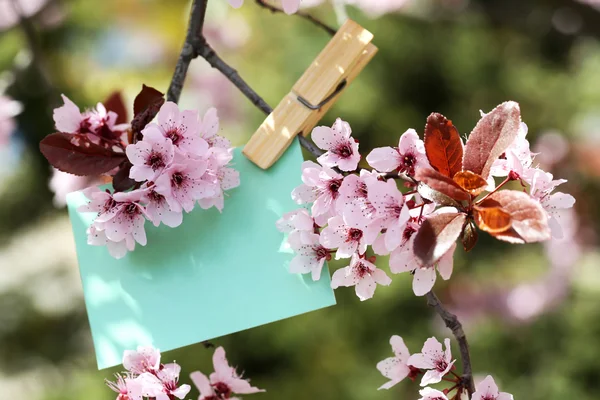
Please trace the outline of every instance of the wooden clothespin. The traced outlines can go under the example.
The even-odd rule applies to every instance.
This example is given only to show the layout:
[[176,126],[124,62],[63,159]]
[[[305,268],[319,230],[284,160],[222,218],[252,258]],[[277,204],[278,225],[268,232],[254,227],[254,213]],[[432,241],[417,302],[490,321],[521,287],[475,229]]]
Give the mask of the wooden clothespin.
[[266,169],[273,165],[290,145],[297,134],[308,135],[316,125],[338,99],[341,93],[357,76],[374,56],[378,49],[371,42],[373,35],[355,22],[348,20],[340,29],[293,87],[291,91],[278,105],[257,130],[243,149],[243,154],[261,168]]

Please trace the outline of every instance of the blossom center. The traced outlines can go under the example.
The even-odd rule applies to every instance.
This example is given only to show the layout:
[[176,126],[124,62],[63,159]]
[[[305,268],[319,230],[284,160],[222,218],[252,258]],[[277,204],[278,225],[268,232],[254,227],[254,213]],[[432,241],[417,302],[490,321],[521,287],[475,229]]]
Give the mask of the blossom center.
[[179,172],[173,174],[171,179],[173,183],[176,187],[180,187],[183,183],[185,179],[184,178],[183,174]]
[[125,208],[125,211],[128,215],[132,216],[137,214],[138,213],[138,209],[137,205],[133,203],[129,203]]
[[441,372],[445,371],[448,366],[447,362],[443,359],[439,359],[435,361],[434,365],[436,369],[440,372]]
[[172,141],[174,145],[178,145],[181,139],[181,135],[179,133],[176,129],[174,129],[167,132],[167,137]]
[[361,240],[363,236],[363,234],[362,230],[354,228],[350,228],[348,232],[348,241],[357,241],[357,242]]
[[370,274],[371,272],[370,268],[363,263],[361,262],[357,262],[359,263],[355,266],[356,272],[359,278],[363,278],[365,276]]
[[156,152],[152,152],[148,158],[147,163],[151,168],[155,171],[165,166],[165,163],[161,154]]
[[228,399],[231,396],[232,392],[231,388],[225,383],[221,382],[216,382],[218,383],[212,384],[213,388],[216,393],[217,397],[222,398]]
[[325,259],[329,260],[331,259],[331,255],[328,249],[327,249],[322,246],[320,246],[315,248],[315,253],[317,257],[318,260]]
[[335,149],[334,153],[343,158],[349,158],[352,154],[353,153],[351,148],[348,144],[344,143],[345,144],[341,144]]
[[116,205],[116,201],[111,197],[109,197],[106,201],[103,207],[103,212],[107,212],[113,209]]
[[337,196],[339,189],[341,186],[342,180],[336,179],[334,180],[330,180],[328,186],[329,191],[331,192],[334,197]]

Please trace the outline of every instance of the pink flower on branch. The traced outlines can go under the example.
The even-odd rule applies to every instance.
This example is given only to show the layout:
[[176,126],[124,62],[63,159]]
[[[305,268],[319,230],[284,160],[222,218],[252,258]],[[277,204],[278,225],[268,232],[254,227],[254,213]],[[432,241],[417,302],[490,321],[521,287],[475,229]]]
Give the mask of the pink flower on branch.
[[336,167],[343,171],[352,171],[356,169],[361,157],[358,148],[359,146],[357,141],[351,137],[351,128],[348,123],[338,118],[335,122],[332,127],[320,126],[313,129],[311,137],[317,146],[327,151],[317,159],[321,165],[331,168]]
[[384,376],[390,380],[380,387],[379,390],[384,389],[389,389],[407,377],[411,373],[411,369],[408,365],[407,362],[410,356],[409,350],[400,336],[395,335],[390,338],[390,344],[394,353],[394,357],[390,357],[378,363],[377,368],[382,374]]
[[348,287],[354,286],[356,294],[362,302],[363,301],[372,298],[374,294],[377,285],[390,286],[391,280],[383,270],[379,269],[372,263],[362,258],[358,254],[354,254],[351,259],[349,266],[338,270],[332,275],[331,286],[335,289],[341,286]]
[[142,131],[143,135],[143,140],[139,141],[135,144],[131,144],[126,147],[126,153],[129,160],[133,165],[129,173],[130,178],[140,182],[154,180],[164,169],[169,167],[173,161],[174,157],[174,147],[171,140],[165,137],[156,129],[146,129]]
[[431,337],[425,342],[421,353],[416,353],[409,357],[407,364],[414,367],[428,370],[423,377],[421,381],[421,386],[424,386],[441,382],[442,378],[451,370],[455,360],[452,359],[450,344],[450,339],[446,338],[444,342],[446,350],[444,351],[440,342],[435,337]]
[[230,399],[232,394],[252,394],[266,391],[250,385],[249,380],[245,379],[238,375],[236,369],[228,365],[224,348],[218,346],[213,355],[213,361],[215,372],[210,374],[210,379],[205,375],[199,371],[194,372],[189,375],[192,381],[200,392],[199,400]]
[[416,169],[429,167],[429,163],[426,156],[424,144],[414,129],[410,129],[401,135],[398,147],[394,148],[390,147],[377,148],[371,151],[366,159],[369,164],[378,171],[385,172],[397,171],[413,177]]
[[165,102],[160,109],[157,116],[157,120],[158,124],[152,123],[147,125],[144,129],[144,134],[149,131],[156,130],[166,138],[170,139],[175,148],[185,154],[189,154],[195,156],[204,156],[208,150],[208,143],[204,139],[200,137],[200,121],[197,112],[189,110],[184,111],[180,111],[176,103],[170,102]]
[[207,165],[206,161],[195,160],[189,159],[180,163],[174,164],[163,172],[157,179],[155,183],[155,191],[166,198],[171,210],[179,213],[182,209],[189,213],[192,211],[197,200],[210,197],[214,195],[214,186],[202,180],[202,178],[207,169]]
[[161,357],[160,350],[156,349],[151,346],[138,346],[137,350],[125,350],[123,357],[123,365],[126,370],[133,374],[139,375],[145,372],[154,373],[159,370]]
[[311,273],[314,282],[320,279],[323,266],[325,261],[331,260],[331,251],[320,244],[320,239],[319,235],[305,231],[295,231],[289,234],[288,240],[292,250],[297,254],[290,263],[290,272],[304,274]]
[[388,251],[392,251],[398,247],[402,243],[406,226],[410,216],[409,209],[405,203],[404,197],[397,187],[396,182],[392,180],[388,180],[387,182],[375,181],[368,185],[368,197],[371,202],[377,211],[377,221],[381,229],[386,229],[385,238],[385,246]]
[[148,218],[155,226],[159,226],[162,223],[173,228],[181,225],[183,218],[182,211],[173,211],[165,196],[155,191],[154,185],[151,187],[147,188],[144,194],[143,200],[146,204],[146,211]]
[[488,375],[486,378],[477,385],[476,390],[473,394],[472,400],[513,400],[513,396],[511,394],[504,392],[500,392],[492,376]]
[[448,397],[441,391],[431,388],[427,387],[419,391],[419,393],[422,397],[418,400],[448,400]]
[[369,229],[365,226],[351,226],[346,224],[341,216],[336,216],[329,219],[327,227],[322,230],[321,237],[321,244],[325,247],[331,249],[337,248],[336,259],[345,258],[349,258],[356,252],[364,254],[368,245],[372,244],[379,231],[376,229]]
[[339,190],[343,180],[342,175],[329,168],[321,166],[311,161],[305,161],[302,166],[302,178],[303,184],[294,189],[292,193],[292,198],[299,204],[313,203],[312,208],[312,215],[316,218],[321,216],[325,219],[335,215],[336,202],[339,196]]

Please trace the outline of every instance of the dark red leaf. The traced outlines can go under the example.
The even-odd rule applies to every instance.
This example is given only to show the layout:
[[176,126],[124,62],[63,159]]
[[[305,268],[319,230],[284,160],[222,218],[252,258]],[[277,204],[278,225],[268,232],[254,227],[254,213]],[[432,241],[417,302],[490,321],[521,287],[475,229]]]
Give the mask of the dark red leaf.
[[80,176],[96,176],[106,173],[120,165],[126,158],[125,153],[117,153],[110,149],[92,143],[81,137],[77,145],[73,144],[74,135],[64,133],[55,133],[45,137],[40,143],[40,149],[51,165],[61,171]]
[[427,157],[432,167],[437,171],[446,176],[451,178],[462,169],[463,150],[463,146],[458,132],[450,120],[438,113],[433,113],[428,117],[425,129],[424,141]]
[[130,172],[132,164],[127,160],[122,163],[118,172],[114,175],[113,180],[113,187],[116,192],[123,192],[135,186],[137,182],[129,177]]
[[457,201],[467,201],[470,199],[470,195],[466,192],[455,182],[451,179],[432,169],[418,169],[415,175],[415,179],[425,184],[434,190],[443,194]]
[[143,85],[141,92],[137,95],[134,101],[134,116],[138,117],[137,116],[145,111],[150,107],[154,106],[159,103],[162,104],[164,101],[164,94],[154,88]]
[[105,107],[108,111],[112,111],[116,113],[118,117],[117,116],[116,124],[123,124],[129,122],[127,109],[124,103],[123,98],[121,92],[113,92],[103,103]]
[[515,139],[520,125],[520,109],[518,103],[510,101],[501,104],[489,113],[480,119],[470,135],[465,146],[463,162],[463,170],[467,170],[480,175],[483,179],[487,179],[493,162],[502,154]]
[[548,224],[548,218],[546,213],[538,201],[534,200],[527,193],[511,190],[502,190],[491,195],[485,200],[478,205],[478,208],[500,206],[504,212],[510,215],[511,221],[510,228],[504,231],[495,233],[489,232],[498,239],[514,243],[527,243],[543,241],[551,238],[551,233]]
[[461,207],[460,203],[448,196],[431,188],[423,183],[419,183],[417,187],[417,191],[423,198],[433,202],[441,206],[446,206]]
[[461,234],[466,220],[466,215],[462,213],[445,213],[438,214],[428,218],[424,221],[416,235],[414,242],[414,254],[419,258],[423,265],[431,265],[438,261],[451,247]]
[[482,192],[483,192],[488,185],[487,181],[477,174],[470,171],[461,171],[454,175],[453,179],[460,187],[474,196],[478,196]]
[[471,219],[469,219],[466,224],[462,233],[461,238],[464,250],[467,252],[471,251],[475,246],[478,240],[478,232],[475,225],[474,221]]

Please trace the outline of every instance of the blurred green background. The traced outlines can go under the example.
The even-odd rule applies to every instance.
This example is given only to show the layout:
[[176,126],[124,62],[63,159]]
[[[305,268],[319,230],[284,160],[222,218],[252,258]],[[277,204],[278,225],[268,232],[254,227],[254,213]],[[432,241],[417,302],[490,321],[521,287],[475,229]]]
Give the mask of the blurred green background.
[[[455,274],[449,282],[437,281],[436,292],[462,319],[471,344],[473,364],[479,378],[491,372],[502,389],[524,400],[597,399],[600,388],[600,254],[598,250],[600,149],[600,7],[596,0],[355,0],[346,12],[373,33],[380,52],[322,122],[330,125],[337,115],[350,122],[365,156],[372,147],[396,144],[401,133],[411,126],[421,133],[428,113],[438,111],[451,118],[462,134],[467,134],[478,120],[480,109],[487,111],[506,99],[520,102],[533,150],[543,152],[535,159],[546,169],[570,181],[559,189],[577,197],[576,211],[563,214],[566,237],[543,245],[516,246],[495,241],[484,235],[472,254],[455,253]],[[189,1],[180,0],[110,0],[18,1],[27,18],[18,23],[9,0],[0,0],[0,92],[23,104],[10,135],[0,133],[0,398],[15,399],[110,399],[116,396],[102,382],[120,369],[97,371],[79,280],[70,225],[61,203],[65,193],[88,183],[65,176],[55,176],[50,190],[51,169],[38,151],[38,140],[53,131],[51,113],[63,92],[81,106],[91,107],[114,90],[122,90],[130,102],[143,83],[166,91],[185,34]],[[375,391],[385,380],[375,368],[376,362],[392,355],[388,342],[393,333],[404,337],[411,352],[418,352],[427,336],[450,337],[438,318],[410,288],[411,276],[397,274],[391,287],[379,287],[374,299],[361,303],[350,288],[337,290],[338,306],[214,340],[225,347],[231,361],[267,393],[252,396],[258,399],[417,399],[418,383],[403,382],[388,391]],[[272,14],[248,0],[243,8],[235,11],[223,0],[210,0],[205,29],[210,44],[272,105],[277,104],[330,38],[325,33],[300,18]],[[180,104],[202,111],[213,105],[219,109],[224,135],[242,145],[265,117],[201,59],[192,64]],[[176,360],[183,366],[183,382],[192,370],[212,371],[211,351],[199,345],[163,354],[164,361]],[[307,10],[334,25],[337,19],[332,5],[327,3]],[[212,305],[198,305],[197,319],[202,319],[202,308]],[[387,269],[387,259],[378,259],[381,268]],[[198,396],[194,389],[187,398]]]

